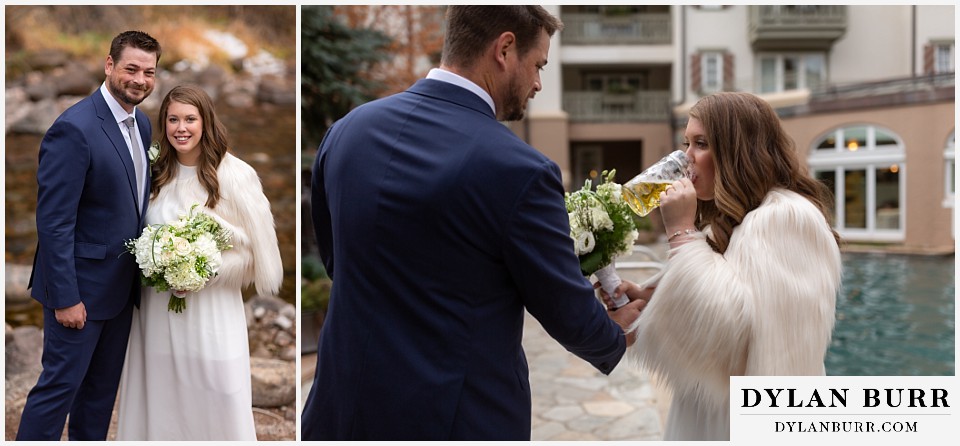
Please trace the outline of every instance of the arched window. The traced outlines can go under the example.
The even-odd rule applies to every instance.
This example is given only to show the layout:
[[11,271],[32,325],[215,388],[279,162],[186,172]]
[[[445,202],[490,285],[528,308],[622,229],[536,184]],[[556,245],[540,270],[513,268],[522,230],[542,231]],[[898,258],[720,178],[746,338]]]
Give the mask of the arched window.
[[902,241],[904,237],[905,183],[906,168],[904,146],[899,137],[888,130],[868,124],[847,126],[833,130],[816,140],[812,147],[809,163],[815,177],[826,184],[834,193],[835,199],[834,218],[836,228],[844,238],[862,241]]

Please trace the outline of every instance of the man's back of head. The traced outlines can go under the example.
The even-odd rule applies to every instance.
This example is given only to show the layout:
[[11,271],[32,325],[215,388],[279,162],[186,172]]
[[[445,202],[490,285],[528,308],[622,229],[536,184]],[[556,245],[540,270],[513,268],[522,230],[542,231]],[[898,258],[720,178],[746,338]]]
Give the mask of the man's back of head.
[[504,32],[512,32],[516,35],[518,50],[521,56],[533,48],[542,29],[550,36],[563,29],[563,23],[540,6],[500,6],[454,5],[448,7],[446,15],[446,31],[441,60],[441,65],[469,68],[491,42]]

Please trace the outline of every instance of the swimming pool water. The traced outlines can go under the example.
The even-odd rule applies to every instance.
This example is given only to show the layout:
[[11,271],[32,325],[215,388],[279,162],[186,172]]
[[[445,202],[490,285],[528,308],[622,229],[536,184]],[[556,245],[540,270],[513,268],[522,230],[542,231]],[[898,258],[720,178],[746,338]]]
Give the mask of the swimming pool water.
[[838,296],[836,313],[837,319],[831,344],[825,359],[827,375],[849,376],[922,375],[955,375],[955,256],[920,256],[881,254],[860,254],[846,253],[843,257],[843,288]]

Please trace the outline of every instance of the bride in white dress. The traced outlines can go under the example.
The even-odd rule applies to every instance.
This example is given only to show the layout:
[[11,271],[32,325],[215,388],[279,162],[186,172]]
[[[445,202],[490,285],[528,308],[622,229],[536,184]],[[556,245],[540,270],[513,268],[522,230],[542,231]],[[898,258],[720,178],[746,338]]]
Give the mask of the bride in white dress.
[[252,407],[249,349],[241,287],[253,283],[260,294],[276,294],[282,281],[282,267],[272,215],[257,174],[249,165],[228,153],[224,127],[214,114],[212,102],[201,88],[180,85],[169,92],[161,104],[159,128],[165,131],[158,158],[153,168],[153,183],[147,217],[147,224],[166,223],[176,219],[196,202],[202,205],[198,209],[212,216],[232,232],[232,249],[223,252],[223,262],[218,274],[200,292],[187,294],[184,312],[176,313],[166,309],[171,291],[159,292],[149,287],[143,287],[141,307],[135,310],[120,389],[117,440],[256,440]]
[[642,286],[626,281],[614,293],[625,292],[630,299],[650,300],[633,327],[638,337],[627,353],[671,389],[672,395],[664,440],[723,441],[730,440],[730,376],[824,376],[824,362],[835,320],[835,303],[843,272],[839,239],[829,223],[830,191],[810,176],[772,106],[750,93],[721,92],[701,98],[690,110],[684,138],[693,171],[692,178],[679,180],[661,194],[661,213],[670,249],[666,269]]

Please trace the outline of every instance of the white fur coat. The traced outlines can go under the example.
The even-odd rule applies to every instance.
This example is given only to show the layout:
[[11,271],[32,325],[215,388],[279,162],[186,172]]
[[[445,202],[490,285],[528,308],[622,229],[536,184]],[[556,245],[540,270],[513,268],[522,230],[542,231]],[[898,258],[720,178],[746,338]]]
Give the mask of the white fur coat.
[[[835,301],[841,278],[840,252],[826,219],[810,201],[791,191],[776,190],[769,192],[761,206],[746,215],[742,223],[734,229],[726,254],[713,252],[703,235],[673,250],[653,296],[633,327],[638,331],[637,342],[631,347],[630,356],[660,377],[673,391],[674,403],[688,406],[673,408],[668,425],[668,438],[674,432],[717,432],[695,424],[713,421],[724,424],[729,418],[729,376],[734,375],[823,375],[825,355],[834,325]],[[683,419],[674,419],[677,412],[700,415]]]
[[[232,232],[232,248],[223,252],[223,261],[217,276],[210,280],[210,285],[216,284],[241,288],[252,283],[260,295],[276,295],[283,279],[283,271],[274,222],[269,202],[264,194],[257,172],[249,165],[228,152],[218,166],[217,173],[221,197],[213,210],[203,206],[203,211],[211,215]],[[165,187],[160,189],[160,196],[179,193],[180,197],[170,197],[184,203],[205,203],[208,193],[197,182],[195,187]]]

